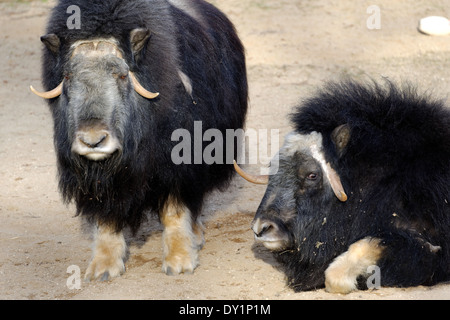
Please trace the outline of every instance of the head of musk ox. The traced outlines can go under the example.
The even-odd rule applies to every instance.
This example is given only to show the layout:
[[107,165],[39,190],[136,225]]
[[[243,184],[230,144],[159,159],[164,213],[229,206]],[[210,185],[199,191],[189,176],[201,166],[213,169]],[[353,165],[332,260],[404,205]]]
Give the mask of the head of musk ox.
[[[233,174],[233,166],[224,160],[234,157],[234,151],[223,146],[223,158],[208,164],[203,161],[192,162],[193,154],[188,156],[188,161],[172,161],[172,149],[180,142],[171,137],[175,130],[181,129],[194,136],[194,123],[200,122],[202,130],[213,128],[222,131],[243,128],[247,107],[247,84],[244,51],[231,22],[216,8],[201,0],[162,0],[114,1],[61,0],[52,11],[47,27],[47,34],[40,38],[45,45],[43,53],[43,85],[47,92],[31,91],[48,100],[54,121],[54,142],[58,161],[59,187],[66,202],[74,201],[78,212],[95,226],[94,253],[86,273],[86,279],[116,277],[124,271],[124,259],[126,251],[123,229],[127,227],[137,230],[147,211],[158,214],[164,227],[163,239],[164,243],[163,271],[169,274],[192,273],[198,263],[198,251],[203,243],[203,229],[198,219],[205,194],[215,189],[225,187]],[[67,28],[68,6],[78,6],[80,15],[80,28]]]
[[[268,178],[268,186],[252,224],[256,240],[272,251],[287,275],[288,285],[297,291],[310,290],[325,286],[329,292],[347,293],[358,288],[372,288],[376,285],[400,287],[422,285],[432,285],[450,278],[450,111],[443,103],[426,96],[420,96],[412,86],[397,87],[388,82],[384,85],[357,83],[349,80],[341,83],[332,83],[297,107],[291,117],[295,130],[286,137],[277,159],[278,167]],[[249,180],[254,180],[253,176],[241,172]]]

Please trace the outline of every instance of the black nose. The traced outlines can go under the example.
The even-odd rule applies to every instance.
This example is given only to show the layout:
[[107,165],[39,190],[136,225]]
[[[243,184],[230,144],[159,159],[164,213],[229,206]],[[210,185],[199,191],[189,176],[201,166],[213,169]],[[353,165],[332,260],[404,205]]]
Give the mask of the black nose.
[[252,229],[255,235],[255,240],[262,243],[266,248],[276,251],[281,250],[289,246],[291,242],[290,234],[282,222],[264,218],[259,217],[254,220],[252,225]]
[[72,152],[80,155],[92,160],[97,161],[105,159],[112,155],[116,150],[120,149],[121,145],[120,142],[114,134],[106,128],[98,126],[84,126],[75,132],[75,138],[72,145]]
[[271,221],[267,220],[257,219],[253,224],[252,229],[256,237],[259,238],[263,236],[264,234],[272,232],[275,228],[276,226]]
[[90,148],[95,148],[101,146],[102,142],[104,142],[108,135],[106,132],[102,131],[100,132],[82,132],[84,133],[78,135],[80,142]]
[[266,232],[273,228],[273,225],[269,223],[266,223],[263,227],[261,231],[257,236],[261,236],[262,235]]

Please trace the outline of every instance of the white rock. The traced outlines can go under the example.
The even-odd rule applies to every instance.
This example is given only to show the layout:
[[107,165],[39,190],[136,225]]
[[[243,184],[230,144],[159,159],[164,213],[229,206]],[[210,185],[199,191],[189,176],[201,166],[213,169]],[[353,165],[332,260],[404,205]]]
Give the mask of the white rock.
[[447,18],[438,16],[431,16],[424,18],[419,21],[419,28],[417,29],[423,33],[430,35],[446,35],[450,34],[450,22]]

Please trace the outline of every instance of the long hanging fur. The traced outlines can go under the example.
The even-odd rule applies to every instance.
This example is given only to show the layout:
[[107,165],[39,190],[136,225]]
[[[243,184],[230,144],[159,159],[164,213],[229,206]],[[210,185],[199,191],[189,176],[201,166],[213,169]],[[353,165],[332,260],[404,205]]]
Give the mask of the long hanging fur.
[[[350,80],[337,83],[330,83],[310,98],[302,102],[291,116],[295,130],[300,133],[319,132],[323,135],[326,156],[340,176],[348,197],[347,202],[343,203],[334,198],[332,203],[324,201],[320,196],[298,206],[298,217],[291,231],[295,238],[295,246],[276,254],[286,273],[289,285],[297,291],[308,290],[323,287],[325,271],[333,259],[347,250],[351,244],[365,237],[379,238],[385,249],[378,265],[381,271],[381,286],[400,286],[431,285],[450,279],[450,111],[443,101],[434,99],[427,95],[418,94],[416,88],[410,85],[399,87],[388,81],[382,85],[374,83],[362,84]],[[338,155],[330,137],[332,130],[343,124],[348,124],[351,133],[349,142],[343,153]],[[430,244],[441,248],[437,251],[430,250]]]
[[[77,40],[115,37],[118,41],[127,63],[147,89],[160,92],[160,97],[151,101],[138,96],[130,113],[130,121],[122,130],[124,134],[122,153],[98,163],[92,163],[71,153],[71,142],[68,138],[69,122],[62,98],[51,99],[49,103],[54,119],[54,140],[58,158],[59,186],[66,202],[74,200],[79,214],[115,225],[118,230],[128,225],[136,230],[144,215],[144,210],[159,211],[170,194],[187,206],[195,218],[200,212],[204,195],[213,189],[225,187],[233,174],[233,164],[187,164],[175,165],[171,160],[171,150],[178,143],[171,140],[172,131],[184,127],[194,136],[194,121],[201,121],[203,131],[212,128],[220,129],[225,137],[225,130],[243,128],[246,113],[248,94],[244,50],[231,22],[213,6],[201,0],[191,0],[184,3],[190,10],[182,10],[165,0],[108,1],[92,0],[61,0],[53,10],[47,28],[47,34],[54,33],[62,40],[58,53],[44,47],[43,72],[43,85],[47,90],[56,86],[64,77],[64,66],[68,63],[70,46]],[[130,31],[136,28],[148,28],[152,34],[148,43],[136,56],[130,47]],[[71,5],[79,6],[81,15],[81,29],[68,29],[66,23],[68,17],[67,8]],[[180,76],[180,71],[190,78],[193,92],[188,92]]]

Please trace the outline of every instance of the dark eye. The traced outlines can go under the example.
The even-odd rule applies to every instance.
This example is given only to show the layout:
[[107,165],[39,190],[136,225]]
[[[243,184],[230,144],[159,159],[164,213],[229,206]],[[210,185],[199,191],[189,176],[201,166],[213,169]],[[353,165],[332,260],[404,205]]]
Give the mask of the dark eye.
[[113,71],[112,76],[117,79],[123,80],[127,79],[128,75],[129,74],[125,73],[114,72]]
[[316,173],[310,173],[307,177],[308,180],[316,180],[318,176]]

